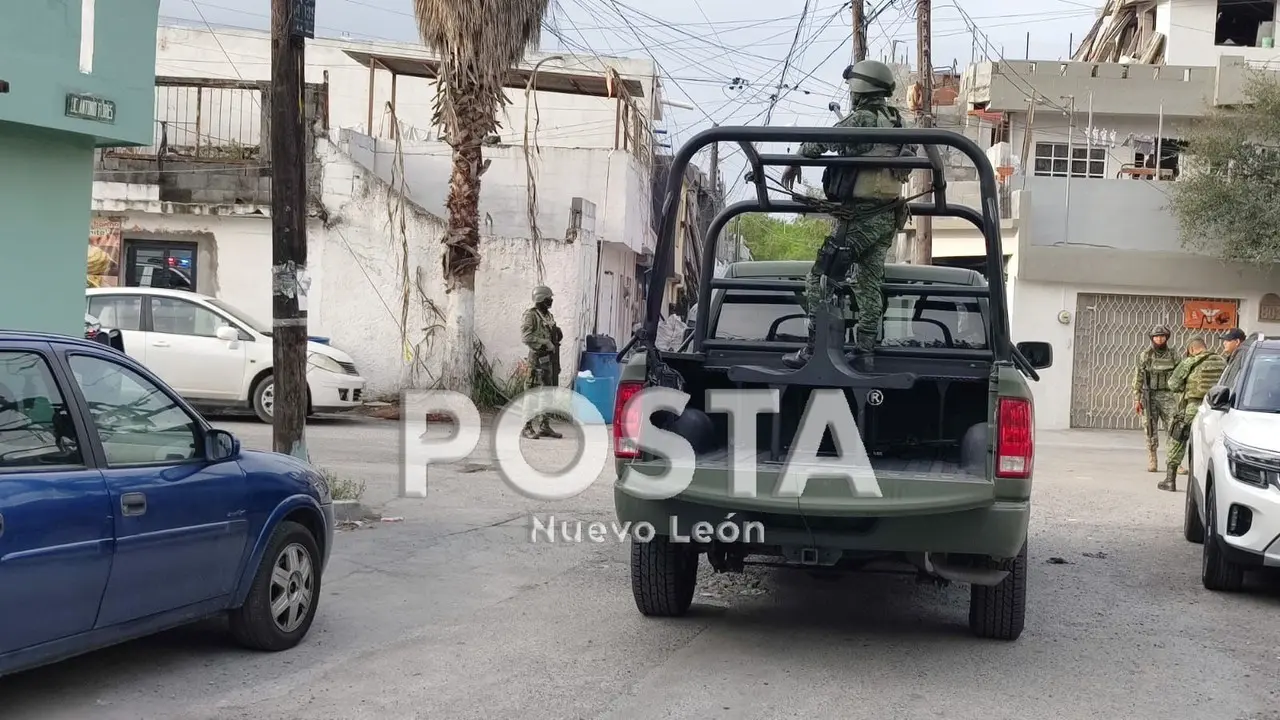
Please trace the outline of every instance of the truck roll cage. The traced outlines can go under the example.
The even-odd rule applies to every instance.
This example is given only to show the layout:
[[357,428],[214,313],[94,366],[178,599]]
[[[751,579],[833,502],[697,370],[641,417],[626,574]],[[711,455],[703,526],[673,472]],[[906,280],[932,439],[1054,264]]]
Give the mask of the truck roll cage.
[[[876,348],[876,355],[918,355],[936,358],[975,360],[977,354],[997,362],[1014,362],[1034,376],[1035,372],[1010,341],[995,172],[983,151],[971,139],[951,131],[932,128],[824,128],[720,126],[702,131],[680,147],[670,167],[653,267],[665,270],[671,266],[680,194],[686,170],[696,152],[713,143],[736,143],[743,151],[751,168],[748,180],[755,186],[755,198],[727,206],[712,221],[702,250],[697,312],[690,349],[694,355],[710,350],[761,350],[761,342],[707,339],[713,290],[799,291],[804,287],[801,280],[714,278],[715,253],[719,236],[730,219],[747,212],[813,213],[822,211],[805,202],[770,198],[765,168],[790,166],[925,169],[931,173],[931,201],[907,203],[912,215],[965,218],[982,232],[986,248],[986,286],[937,283],[884,283],[883,290],[890,295],[989,298],[988,351],[932,348],[921,354],[909,348]],[[731,371],[733,381],[791,385],[863,387],[909,387],[915,378],[907,374],[873,375],[853,371],[843,359],[845,335],[843,321],[823,306],[815,310],[816,342],[812,359],[805,367],[791,372],[743,365]],[[756,142],[918,145],[924,149],[924,157],[846,157],[833,154],[809,159],[798,155],[760,154],[755,147]],[[981,210],[947,202],[945,170],[938,146],[952,147],[967,155],[977,168],[982,204]],[[619,357],[635,346],[653,352],[667,275],[656,271],[649,277],[644,324]]]

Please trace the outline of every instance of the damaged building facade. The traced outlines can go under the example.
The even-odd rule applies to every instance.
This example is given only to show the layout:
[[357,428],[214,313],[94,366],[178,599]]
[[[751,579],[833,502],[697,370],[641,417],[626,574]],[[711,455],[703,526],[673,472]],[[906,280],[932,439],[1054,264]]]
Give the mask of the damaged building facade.
[[[980,138],[1007,186],[1009,213],[1001,221],[1014,339],[1050,341],[1055,348],[1055,362],[1034,385],[1038,427],[1137,429],[1129,385],[1132,362],[1154,324],[1170,324],[1179,347],[1195,334],[1215,340],[1227,329],[1238,325],[1247,331],[1280,332],[1280,286],[1269,269],[1231,264],[1183,248],[1168,191],[1182,177],[1187,161],[1181,140],[1189,124],[1216,106],[1241,104],[1244,77],[1278,59],[1270,37],[1273,20],[1260,20],[1250,30],[1223,31],[1242,5],[1259,17],[1273,17],[1275,3],[1180,0],[1153,2],[1111,1],[1073,59],[982,62],[965,69],[958,101],[963,113],[980,115],[995,131]],[[933,233],[936,262],[976,261],[985,250],[978,232],[966,228],[953,234]]]
[[[509,77],[511,103],[503,110],[502,127],[486,146],[480,205],[482,236],[477,279],[475,329],[486,359],[502,377],[516,372],[527,351],[520,342],[519,318],[536,284],[550,285],[558,298],[555,311],[564,333],[562,381],[571,378],[588,335],[607,335],[624,344],[640,313],[645,274],[651,270],[655,237],[651,215],[652,133],[660,91],[651,60],[533,55]],[[420,46],[316,39],[307,46],[309,331],[352,355],[369,384],[366,397],[392,396],[407,387],[429,387],[439,371],[436,338],[445,302],[441,255],[452,150],[431,123],[435,59]],[[124,152],[102,152],[97,159],[90,242],[116,253],[121,271],[103,284],[131,285],[171,283],[214,296],[256,318],[270,319],[270,161],[267,144],[269,45],[267,34],[164,26],[157,38],[156,133],[151,146]],[[525,93],[536,64],[538,91]]]

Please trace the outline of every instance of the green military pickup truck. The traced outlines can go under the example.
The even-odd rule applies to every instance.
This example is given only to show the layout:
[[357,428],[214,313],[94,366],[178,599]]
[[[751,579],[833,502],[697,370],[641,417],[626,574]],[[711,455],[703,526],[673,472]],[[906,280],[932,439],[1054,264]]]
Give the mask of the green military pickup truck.
[[[819,310],[817,352],[804,368],[786,369],[781,356],[802,346],[807,324],[799,301],[808,262],[747,262],[731,264],[722,277],[701,277],[694,330],[677,351],[658,351],[648,340],[659,309],[651,294],[645,326],[623,351],[614,422],[615,506],[619,522],[654,528],[649,536],[632,535],[632,589],[639,611],[650,616],[681,616],[691,605],[702,554],[718,572],[740,571],[749,563],[848,571],[896,566],[937,580],[971,585],[969,627],[980,637],[1015,640],[1024,627],[1027,585],[1027,544],[1034,448],[1033,402],[1028,380],[1053,360],[1049,344],[1010,342],[993,172],[975,144],[950,131],[827,128],[717,128],[698,135],[677,154],[672,177],[681,178],[681,160],[713,141],[738,141],[760,179],[766,166],[790,164],[794,157],[757,154],[753,142],[886,141],[923,144],[925,158],[852,158],[866,164],[933,169],[933,202],[912,204],[913,213],[966,217],[984,232],[994,273],[935,266],[887,265],[884,321],[872,371],[860,372],[843,359],[852,328],[827,305]],[[977,163],[984,191],[983,211],[947,204],[937,145],[957,146]],[[769,198],[759,180],[757,198],[728,207],[712,224],[701,267],[713,267],[714,239],[731,217],[748,211],[805,212],[811,206]],[[681,470],[686,480],[675,493],[638,492],[633,481]],[[724,411],[732,391],[756,391],[756,398],[774,398],[751,417]],[[677,411],[654,406],[644,391],[655,386],[682,393],[686,404]],[[664,455],[653,440],[660,432],[683,439],[689,452]],[[666,232],[659,235],[658,259],[671,250]],[[807,164],[847,161],[825,156]]]

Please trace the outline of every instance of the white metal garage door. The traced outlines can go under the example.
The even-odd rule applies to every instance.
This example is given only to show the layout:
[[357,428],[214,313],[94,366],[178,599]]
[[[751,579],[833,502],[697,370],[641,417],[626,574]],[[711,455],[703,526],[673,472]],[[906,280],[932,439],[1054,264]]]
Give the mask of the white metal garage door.
[[[1181,355],[1190,337],[1202,335],[1214,349],[1220,348],[1218,337],[1226,328],[1196,330],[1184,328],[1183,312],[1185,297],[1105,294],[1082,294],[1078,295],[1074,336],[1071,426],[1081,428],[1114,429],[1141,429],[1140,418],[1133,414],[1131,380],[1138,353],[1150,343],[1148,332],[1157,324],[1167,324],[1173,333],[1170,342]],[[1236,299],[1214,299],[1219,302],[1238,304]]]

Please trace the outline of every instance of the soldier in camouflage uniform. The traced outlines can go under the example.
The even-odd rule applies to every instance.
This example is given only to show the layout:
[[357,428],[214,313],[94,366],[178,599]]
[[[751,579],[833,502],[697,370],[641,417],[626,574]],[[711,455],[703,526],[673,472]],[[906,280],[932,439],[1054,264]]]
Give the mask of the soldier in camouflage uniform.
[[[833,233],[825,238],[807,278],[802,304],[809,316],[807,344],[803,349],[782,358],[787,367],[802,368],[813,354],[816,337],[814,315],[819,304],[832,298],[839,286],[850,280],[858,317],[854,355],[869,360],[880,331],[884,300],[881,289],[887,253],[907,216],[900,198],[902,184],[909,178],[909,171],[900,169],[828,167],[822,180],[827,200],[841,203],[841,209],[831,213],[837,219]],[[841,120],[836,127],[903,128],[900,112],[886,101],[897,85],[891,69],[882,62],[864,60],[849,68],[845,73],[854,97],[851,113]],[[831,144],[812,142],[801,145],[799,155],[812,159],[832,150],[845,157],[914,155],[914,147],[882,144]],[[800,166],[792,166],[782,175],[782,184],[789,190],[800,176]],[[826,275],[825,293],[821,280]]]
[[1149,472],[1158,472],[1158,431],[1161,425],[1168,431],[1173,418],[1178,409],[1178,399],[1168,386],[1169,377],[1179,361],[1176,351],[1168,345],[1170,330],[1166,325],[1159,325],[1151,330],[1151,345],[1139,354],[1132,383],[1135,413],[1141,416],[1146,439]]
[[1169,377],[1168,384],[1170,389],[1179,395],[1180,407],[1170,430],[1170,441],[1165,480],[1157,484],[1160,490],[1176,491],[1176,476],[1185,452],[1185,445],[1190,436],[1190,427],[1197,414],[1204,396],[1217,383],[1226,367],[1227,361],[1220,355],[1210,352],[1202,338],[1193,338],[1188,345],[1189,356],[1180,362]]
[[[555,387],[559,385],[559,356],[562,334],[550,310],[553,299],[553,292],[547,286],[537,286],[532,295],[534,306],[524,312],[521,325],[522,342],[529,348],[528,360],[529,370],[528,387]],[[544,437],[559,438],[564,437],[550,427],[548,415],[541,411],[530,416],[521,433],[527,438],[540,438]],[[534,419],[540,419],[538,429],[534,429]]]

